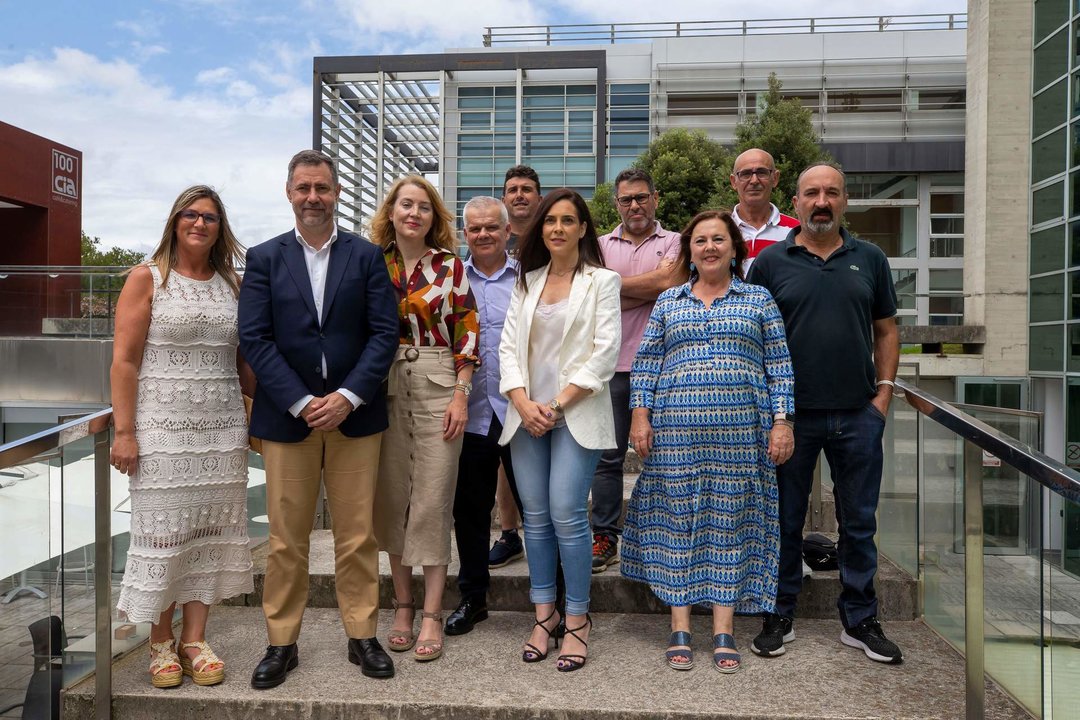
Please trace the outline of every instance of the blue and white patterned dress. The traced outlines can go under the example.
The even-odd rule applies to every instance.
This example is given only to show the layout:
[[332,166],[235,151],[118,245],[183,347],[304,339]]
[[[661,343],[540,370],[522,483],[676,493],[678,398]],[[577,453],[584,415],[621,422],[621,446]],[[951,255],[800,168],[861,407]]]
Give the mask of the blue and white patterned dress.
[[775,467],[767,456],[767,440],[775,412],[793,412],[793,373],[781,315],[768,290],[733,278],[728,293],[708,307],[692,293],[690,283],[664,291],[657,300],[631,371],[631,408],[650,407],[655,439],[628,506],[621,557],[621,572],[630,579],[648,583],[658,598],[668,605],[716,604],[735,607],[737,613],[773,612],[777,587],[779,547],[778,496]]

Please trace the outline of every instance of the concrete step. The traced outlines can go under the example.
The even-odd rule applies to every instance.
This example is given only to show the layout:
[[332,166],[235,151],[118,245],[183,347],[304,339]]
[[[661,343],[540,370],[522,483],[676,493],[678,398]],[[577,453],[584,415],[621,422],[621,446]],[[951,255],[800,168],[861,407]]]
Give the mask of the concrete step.
[[[697,667],[677,673],[664,665],[663,652],[669,630],[667,616],[595,614],[587,665],[576,673],[557,673],[553,657],[542,663],[523,664],[519,653],[532,621],[532,614],[497,612],[468,635],[448,638],[444,657],[430,663],[416,663],[408,653],[395,655],[396,677],[384,680],[368,679],[347,661],[345,638],[335,609],[309,608],[299,644],[300,665],[279,688],[260,691],[250,689],[249,676],[265,650],[266,640],[262,614],[255,608],[223,607],[212,610],[206,636],[227,665],[226,681],[217,687],[197,687],[188,678],[180,688],[158,691],[148,683],[145,647],[113,664],[112,716],[117,720],[190,720],[194,718],[280,720],[357,720],[393,718],[397,720],[626,720],[779,719],[818,720],[888,718],[892,720],[947,720],[964,718],[964,672],[961,658],[920,621],[888,623],[886,631],[905,650],[905,664],[890,667],[869,661],[861,652],[839,644],[840,625],[834,620],[807,620],[796,623],[797,639],[784,657],[763,660],[747,650],[760,625],[753,618],[737,618],[734,633],[744,656],[742,672],[721,676],[709,666],[709,620],[695,617],[692,624]],[[985,717],[994,720],[1025,720],[1030,717],[991,684],[987,686]],[[92,717],[93,678],[64,693],[64,718]],[[388,610],[380,614],[379,636],[384,638],[393,616]]]
[[[597,613],[667,613],[667,608],[657,600],[646,585],[623,579],[616,564],[603,573],[593,575],[591,607]],[[915,580],[886,559],[882,557],[876,585],[880,604],[879,616],[884,620],[913,620],[916,616],[917,586]],[[311,538],[309,607],[332,608],[337,606],[334,575],[332,534],[327,530],[315,530]],[[489,609],[502,611],[528,611],[531,607],[528,596],[529,583],[527,562],[523,559],[492,571],[492,581],[488,596]],[[811,618],[836,618],[836,602],[840,589],[838,571],[816,573],[804,583],[797,616]],[[255,575],[255,593],[229,601],[234,605],[260,606],[268,547],[264,545],[254,551]],[[455,607],[459,599],[456,582],[458,563],[456,548],[452,542],[452,556],[444,602],[446,609]],[[380,552],[381,596],[381,607],[391,608],[392,590],[387,556]],[[422,569],[415,568],[413,582],[414,597],[423,598]]]

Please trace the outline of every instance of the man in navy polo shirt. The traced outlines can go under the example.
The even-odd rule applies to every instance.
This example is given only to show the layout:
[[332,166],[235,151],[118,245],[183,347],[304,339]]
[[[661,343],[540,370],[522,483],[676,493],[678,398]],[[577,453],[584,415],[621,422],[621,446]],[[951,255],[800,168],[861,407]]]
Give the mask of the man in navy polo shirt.
[[785,653],[785,644],[794,640],[793,617],[802,582],[801,563],[802,536],[814,468],[822,449],[831,468],[840,534],[838,549],[842,590],[837,604],[844,627],[840,642],[863,650],[872,660],[894,664],[902,662],[902,651],[884,635],[877,618],[878,604],[873,582],[877,570],[876,517],[883,461],[882,438],[899,358],[895,291],[887,258],[878,247],[853,237],[841,226],[848,199],[844,174],[835,164],[817,163],[802,171],[793,201],[802,227],[793,229],[784,241],[765,249],[752,264],[748,281],[766,287],[773,295],[783,316],[795,374],[795,450],[790,460],[778,468],[781,543],[776,613],[765,616],[762,630],[752,643],[752,651],[767,658]]

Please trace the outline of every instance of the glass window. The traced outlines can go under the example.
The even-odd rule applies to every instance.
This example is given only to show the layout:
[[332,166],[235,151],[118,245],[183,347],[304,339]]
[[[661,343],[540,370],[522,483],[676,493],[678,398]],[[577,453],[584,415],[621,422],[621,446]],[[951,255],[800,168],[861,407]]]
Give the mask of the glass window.
[[864,90],[850,90],[838,91],[834,90],[828,92],[828,111],[841,113],[854,112],[900,112],[902,105],[902,91]]
[[489,112],[463,112],[461,115],[461,124],[462,128],[471,128],[482,127],[490,130],[492,114]]
[[1036,225],[1054,219],[1063,218],[1064,193],[1064,183],[1059,181],[1032,193],[1032,224]]
[[[913,175],[863,174],[851,174],[846,177],[849,199],[918,199],[918,178]],[[957,181],[961,187],[964,181],[960,175]]]
[[876,245],[890,258],[914,257],[916,253],[917,233],[917,207],[881,207],[849,206],[846,215],[849,231],[860,238]]
[[1062,372],[1064,364],[1064,325],[1052,325],[1050,326],[1035,326],[1030,328],[1029,337],[1029,368],[1033,371],[1047,371]]
[[1074,271],[1069,274],[1069,320],[1080,319],[1080,271]]
[[[1038,94],[1033,100],[1032,117],[1032,136],[1036,137],[1063,123],[1067,120],[1068,84],[1065,79]],[[1080,103],[1074,103],[1073,116],[1080,114]]]
[[1061,0],[1035,0],[1034,7],[1034,42],[1038,43],[1050,33],[1058,28],[1067,20],[1069,9],[1067,4]]
[[700,116],[739,115],[739,93],[667,93],[667,112],[670,117]]
[[1049,178],[1066,170],[1066,128],[1063,128],[1033,143],[1032,148],[1032,183],[1036,183]]
[[959,269],[930,269],[929,274],[929,325],[960,325],[963,321],[964,304],[963,293],[963,271]]
[[1061,225],[1032,233],[1030,247],[1030,272],[1034,274],[1062,269],[1065,263],[1065,225]]
[[1069,176],[1071,192],[1070,216],[1075,216],[1080,214],[1080,171],[1074,169]]
[[1064,316],[1064,274],[1056,274],[1050,276],[1035,278],[1030,281],[1030,293],[1029,318],[1030,322],[1061,321]]
[[930,212],[933,214],[962,214],[964,211],[964,195],[962,192],[956,193],[946,193],[938,192],[932,194],[930,198]]
[[[1069,339],[1069,346],[1068,365],[1067,370],[1070,372],[1080,372],[1080,324],[1073,324],[1068,327]],[[1073,388],[1080,389],[1080,386],[1074,385],[1075,380],[1070,382],[1070,402],[1073,402]],[[1069,408],[1073,412],[1080,409],[1080,404],[1073,408]],[[1080,463],[1074,461],[1071,465],[1075,467]]]
[[1039,90],[1062,75],[1067,71],[1067,65],[1069,34],[1067,29],[1063,29],[1047,40],[1034,51],[1033,78],[1033,90]]
[[917,270],[892,270],[892,274],[897,295],[899,310],[914,310],[916,307],[916,294]]
[[964,110],[966,106],[966,88],[961,88],[910,89],[910,110],[927,110],[931,111],[946,110]]

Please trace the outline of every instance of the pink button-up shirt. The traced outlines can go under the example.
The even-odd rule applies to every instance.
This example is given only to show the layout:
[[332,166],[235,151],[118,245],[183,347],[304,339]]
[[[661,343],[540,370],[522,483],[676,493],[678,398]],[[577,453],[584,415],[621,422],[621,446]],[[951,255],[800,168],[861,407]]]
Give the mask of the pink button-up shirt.
[[[666,259],[677,259],[680,249],[680,237],[679,232],[664,230],[657,221],[653,234],[638,245],[622,237],[623,229],[621,224],[610,233],[598,238],[604,257],[605,266],[625,278],[653,271]],[[629,372],[648,322],[654,303],[647,303],[621,312],[622,342],[616,372]]]

